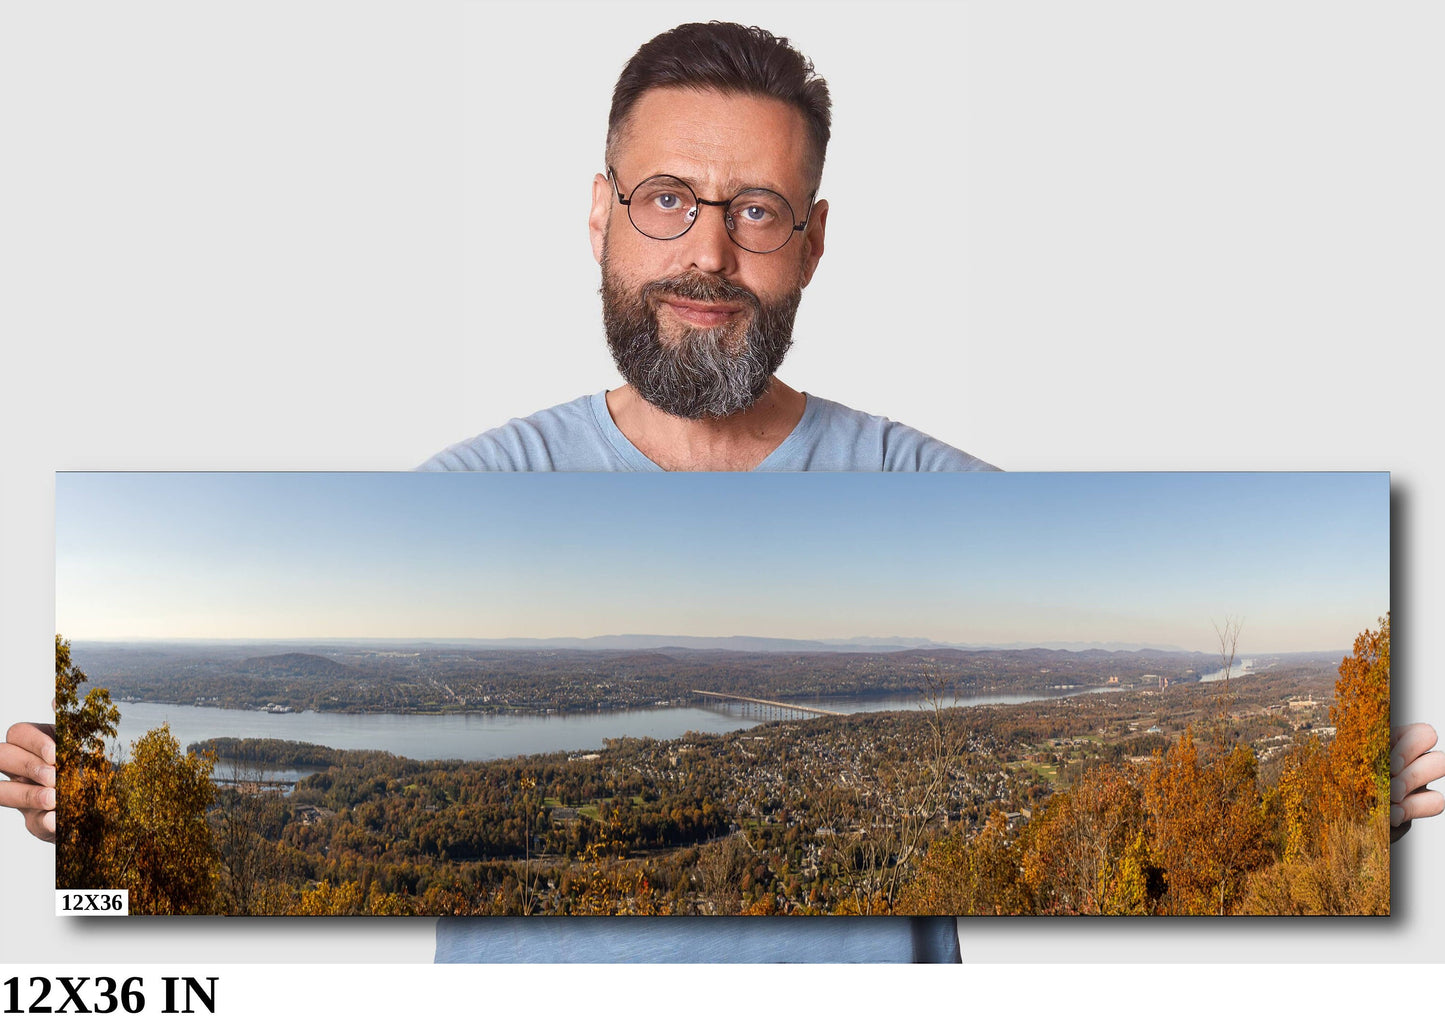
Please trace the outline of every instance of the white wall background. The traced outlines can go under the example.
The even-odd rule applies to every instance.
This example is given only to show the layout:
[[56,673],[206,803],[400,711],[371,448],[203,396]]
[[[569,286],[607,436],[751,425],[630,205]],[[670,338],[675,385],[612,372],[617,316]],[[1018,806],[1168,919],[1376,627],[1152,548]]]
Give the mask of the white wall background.
[[[1445,141],[1445,10],[1435,3],[1100,3],[790,4],[9,4],[0,9],[0,488],[0,719],[48,718],[53,630],[53,471],[69,469],[401,469],[500,421],[616,383],[603,343],[585,219],[613,78],[639,42],[685,19],[754,21],[793,38],[833,85],[836,126],[822,193],[831,203],[827,254],[800,312],[789,384],[905,421],[1010,470],[1384,469],[1394,472],[1396,719],[1445,723],[1445,685],[1433,671],[1445,609],[1445,556],[1435,530],[1445,501],[1438,363],[1445,332]],[[965,960],[1437,960],[1445,930],[1445,823],[1425,822],[1396,848],[1395,918],[1387,922],[965,922]],[[51,917],[51,855],[10,817],[1,823],[0,961],[390,961],[431,957],[430,922],[60,922]]]

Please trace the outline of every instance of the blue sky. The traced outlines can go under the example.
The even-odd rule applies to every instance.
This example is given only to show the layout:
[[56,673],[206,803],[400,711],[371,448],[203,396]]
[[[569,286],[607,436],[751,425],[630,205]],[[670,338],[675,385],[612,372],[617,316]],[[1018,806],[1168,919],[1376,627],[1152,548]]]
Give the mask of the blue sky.
[[1242,651],[1342,649],[1389,608],[1388,475],[1384,474],[457,474],[62,473],[57,475],[57,630],[72,638],[536,637],[645,633],[831,638],[900,635],[970,643],[1124,641],[1215,648],[1212,621],[1243,617]]

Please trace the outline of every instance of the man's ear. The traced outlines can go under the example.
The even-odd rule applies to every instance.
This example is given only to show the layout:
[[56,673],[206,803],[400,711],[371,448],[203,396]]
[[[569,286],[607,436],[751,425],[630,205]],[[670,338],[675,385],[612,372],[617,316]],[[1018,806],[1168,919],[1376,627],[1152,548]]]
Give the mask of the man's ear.
[[600,265],[602,258],[604,241],[614,196],[610,180],[605,175],[599,174],[594,177],[592,188],[592,201],[588,221],[589,231],[594,257]]
[[828,204],[826,200],[819,200],[813,204],[808,224],[802,234],[802,240],[804,247],[804,258],[802,283],[805,288],[809,283],[823,254]]

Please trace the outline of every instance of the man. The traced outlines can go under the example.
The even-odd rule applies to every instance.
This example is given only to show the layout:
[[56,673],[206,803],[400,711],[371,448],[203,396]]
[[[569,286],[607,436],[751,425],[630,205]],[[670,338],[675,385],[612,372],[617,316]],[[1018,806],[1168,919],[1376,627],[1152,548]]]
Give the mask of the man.
[[[626,386],[547,409],[455,445],[426,462],[425,470],[969,470],[993,467],[910,428],[796,391],[774,376],[791,342],[793,315],[823,253],[828,205],[816,198],[829,134],[827,86],[786,40],[736,24],[683,25],[646,43],[626,66],[615,90],[608,128],[605,172],[594,177],[589,231],[602,272],[605,331]],[[442,920],[438,928],[438,960],[957,960],[956,933],[951,919],[637,920]],[[19,724],[0,748],[0,768],[16,781],[0,785],[0,803],[24,809],[31,832],[54,839],[53,740],[35,724]],[[1391,766],[1397,778],[1391,822],[1440,813],[1444,799],[1423,787],[1445,774],[1445,754],[1429,751],[1437,739],[1430,727],[1417,724],[1398,737]]]
[[594,178],[589,228],[594,255],[601,265],[606,340],[627,386],[555,407],[453,446],[424,465],[424,469],[525,470],[970,470],[994,467],[902,425],[795,391],[774,376],[791,343],[794,314],[824,252],[828,203],[816,198],[831,126],[827,86],[798,51],[762,30],[718,23],[681,26],[646,43],[626,66],[614,90],[606,146],[606,172]]

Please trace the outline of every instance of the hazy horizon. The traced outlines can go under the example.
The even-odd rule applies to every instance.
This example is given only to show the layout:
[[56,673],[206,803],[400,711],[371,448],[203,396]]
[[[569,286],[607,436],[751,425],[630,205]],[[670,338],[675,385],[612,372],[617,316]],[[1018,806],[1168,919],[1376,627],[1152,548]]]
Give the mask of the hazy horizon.
[[1209,652],[1219,647],[1211,623],[1242,618],[1241,651],[1279,653],[1341,650],[1389,610],[1388,474],[759,474],[59,473],[56,485],[56,627],[64,636],[91,641],[446,641],[577,638],[631,635],[818,640],[928,638],[938,644],[980,646],[1121,644]]
[[[810,638],[751,635],[719,635],[712,637],[694,635],[610,634],[585,637],[382,637],[359,636],[231,637],[114,637],[74,636],[58,631],[67,642],[83,644],[268,645],[272,646],[336,644],[341,645],[473,645],[483,649],[492,644],[516,646],[534,642],[545,647],[563,649],[567,641],[596,642],[611,638],[656,637],[662,640],[701,641],[755,640],[770,642],[800,642],[812,645],[851,645],[857,647],[910,649],[935,647],[956,650],[1010,650],[1031,649],[1079,651],[1099,650],[1118,652],[1153,650],[1184,654],[1219,655],[1218,644],[1211,650],[1164,643],[1022,641],[1018,642],[948,641],[919,638],[917,644],[894,643],[887,638],[875,637],[849,638]],[[1236,658],[1276,655],[1334,654],[1351,650],[1351,644],[1342,644],[1336,647],[1289,650],[1237,649]],[[598,647],[594,650],[647,650],[690,645],[634,644],[613,649]]]

